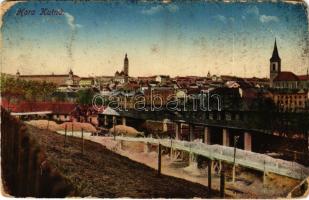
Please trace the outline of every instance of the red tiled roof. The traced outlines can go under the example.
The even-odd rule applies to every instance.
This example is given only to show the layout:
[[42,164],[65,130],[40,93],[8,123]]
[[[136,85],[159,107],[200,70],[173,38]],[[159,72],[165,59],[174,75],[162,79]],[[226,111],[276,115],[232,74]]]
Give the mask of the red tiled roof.
[[[54,74],[48,75],[45,74],[41,75],[20,75],[21,78],[35,78],[33,77],[39,78],[54,77],[69,77],[69,75],[67,74]],[[73,75],[73,77],[78,77],[79,79],[79,76],[75,75]]]
[[304,81],[309,80],[309,75],[300,75],[298,76],[299,80]]
[[139,88],[139,84],[135,83],[129,83],[125,84],[122,88],[132,90],[138,89]]
[[157,76],[150,76],[140,77],[140,76],[136,78],[139,80],[145,80],[149,79],[153,79]]
[[258,93],[256,89],[254,88],[245,88],[247,89],[243,89],[243,98],[257,98]]
[[30,102],[24,101],[17,103],[12,103],[11,101],[10,105],[7,100],[3,99],[1,101],[1,105],[5,108],[7,109],[8,108],[13,112],[31,112],[48,111],[52,111],[53,113],[62,114],[70,114],[70,112],[72,112],[76,106],[76,104],[64,102]]
[[250,81],[254,82],[258,81],[259,82],[269,82],[269,79],[267,78],[263,78],[254,77],[250,78],[246,78],[246,80],[252,82]]
[[283,71],[281,72],[275,77],[274,81],[299,81],[298,75],[297,77],[294,73],[287,71]]
[[222,80],[227,81],[236,81],[238,77],[235,76],[223,75],[221,77]]

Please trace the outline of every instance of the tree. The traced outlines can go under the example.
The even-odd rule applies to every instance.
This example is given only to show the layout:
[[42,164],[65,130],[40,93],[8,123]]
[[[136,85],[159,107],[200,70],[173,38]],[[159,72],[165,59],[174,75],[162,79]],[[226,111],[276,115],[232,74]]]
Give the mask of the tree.
[[19,99],[20,98],[24,95],[24,91],[22,89],[16,82],[14,78],[10,78],[2,76],[1,77],[1,93],[2,97],[6,99],[8,102],[7,110],[8,109],[10,109],[10,106],[11,100],[15,99]]
[[7,98],[9,105],[12,99],[19,99],[24,98],[28,100],[36,101],[38,99],[42,100],[46,100],[47,97],[50,97],[53,92],[56,91],[56,85],[53,83],[34,81],[28,81],[5,76],[1,75],[1,91],[2,97]]
[[66,97],[66,93],[62,92],[56,92],[52,93],[52,98],[53,96],[56,100],[57,101],[65,101]]
[[78,93],[78,97],[77,102],[82,105],[91,105],[92,103],[93,98],[95,94],[95,92],[91,89],[86,89],[82,90],[79,90]]
[[46,82],[44,81],[41,86],[41,92],[43,101],[46,101],[47,98],[52,96],[52,95],[56,89],[57,89],[55,84]]

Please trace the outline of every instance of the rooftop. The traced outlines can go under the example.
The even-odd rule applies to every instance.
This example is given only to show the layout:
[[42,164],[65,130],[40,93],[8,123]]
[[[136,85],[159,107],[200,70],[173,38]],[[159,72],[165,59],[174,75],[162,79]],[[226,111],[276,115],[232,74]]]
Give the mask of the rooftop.
[[297,77],[294,73],[287,71],[283,71],[281,72],[275,77],[274,81],[299,81],[298,75]]

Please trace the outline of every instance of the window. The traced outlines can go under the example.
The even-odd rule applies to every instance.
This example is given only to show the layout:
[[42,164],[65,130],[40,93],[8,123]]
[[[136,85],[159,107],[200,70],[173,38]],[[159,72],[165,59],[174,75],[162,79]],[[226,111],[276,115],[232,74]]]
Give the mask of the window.
[[276,64],[274,62],[272,66],[273,67],[273,71],[276,71]]

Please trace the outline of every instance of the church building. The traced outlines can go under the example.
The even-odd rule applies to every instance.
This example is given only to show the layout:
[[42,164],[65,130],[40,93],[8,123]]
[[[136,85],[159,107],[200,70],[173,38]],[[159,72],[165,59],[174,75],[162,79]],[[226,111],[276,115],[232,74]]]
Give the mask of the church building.
[[117,82],[121,83],[122,84],[128,82],[129,74],[129,60],[127,56],[127,54],[125,54],[123,69],[123,70],[119,72],[117,70],[114,77],[114,81]]
[[298,76],[293,73],[294,72],[286,71],[281,71],[281,58],[280,58],[277,46],[276,39],[275,42],[273,51],[272,56],[270,59],[270,87],[275,88],[296,89],[308,89],[309,87],[309,80],[308,69],[306,75],[302,75]]

